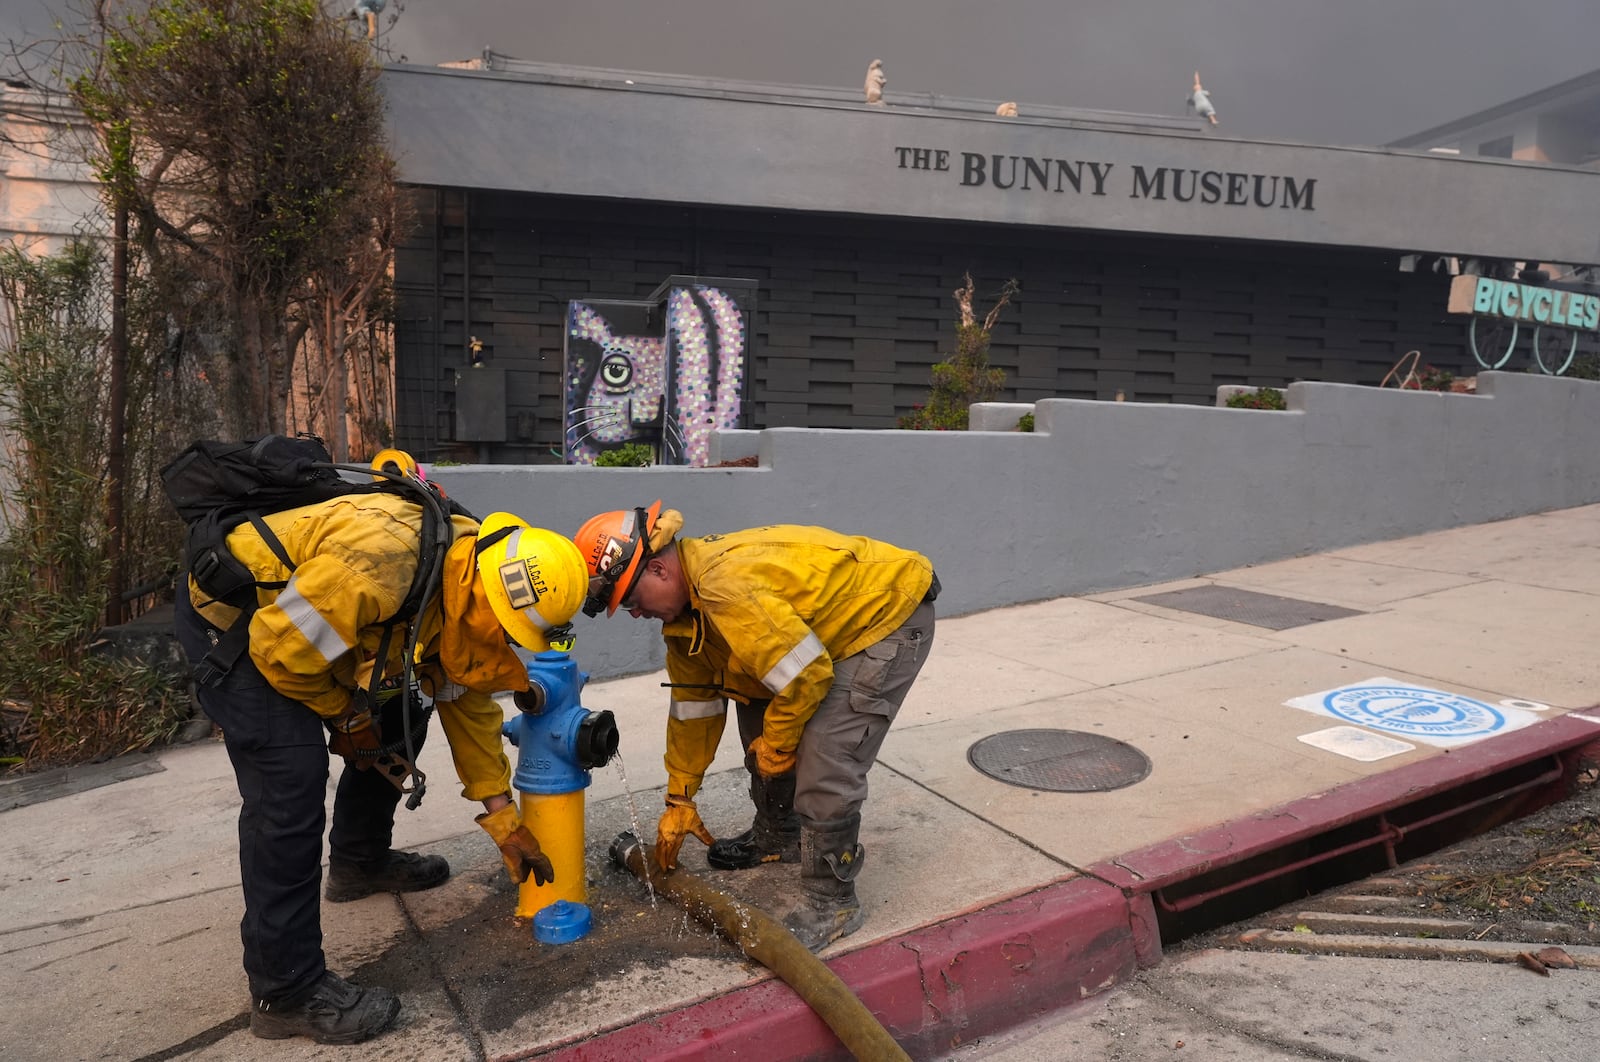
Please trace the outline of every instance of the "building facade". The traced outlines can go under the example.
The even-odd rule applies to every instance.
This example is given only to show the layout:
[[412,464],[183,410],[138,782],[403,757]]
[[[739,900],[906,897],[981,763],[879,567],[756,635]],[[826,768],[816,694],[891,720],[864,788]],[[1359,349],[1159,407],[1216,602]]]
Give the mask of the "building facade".
[[[432,457],[522,463],[562,460],[564,320],[573,299],[641,299],[672,275],[744,278],[757,282],[745,426],[886,428],[928,393],[931,366],[954,347],[954,290],[969,271],[982,294],[1015,277],[1022,292],[997,323],[990,357],[1007,372],[1003,401],[1066,397],[1211,404],[1218,384],[1283,385],[1296,379],[1375,384],[1411,349],[1437,368],[1472,372],[1465,318],[1446,312],[1451,275],[1465,259],[1509,276],[1521,260],[1593,262],[1600,257],[1600,219],[1585,207],[1600,189],[1597,172],[1379,148],[1345,148],[1223,138],[1199,119],[1021,107],[1018,118],[995,115],[993,102],[885,94],[885,107],[867,106],[854,91],[755,85],[518,63],[488,54],[478,69],[392,68],[384,74],[403,179],[413,186],[421,225],[397,259],[397,441]],[[458,396],[474,361],[492,370],[503,405],[465,417]]]
[[49,254],[60,250],[70,238],[86,234],[103,235],[108,231],[97,181],[87,162],[87,129],[81,115],[65,96],[10,82],[0,82],[0,242],[31,254]]

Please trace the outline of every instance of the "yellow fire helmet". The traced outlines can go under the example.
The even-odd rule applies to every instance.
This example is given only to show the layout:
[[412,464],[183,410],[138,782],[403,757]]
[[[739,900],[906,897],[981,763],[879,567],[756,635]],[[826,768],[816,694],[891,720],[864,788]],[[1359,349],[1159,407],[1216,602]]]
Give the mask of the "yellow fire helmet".
[[588,569],[573,541],[550,530],[532,527],[516,515],[497,511],[484,519],[479,529],[476,566],[492,608],[503,629],[522,647],[538,652],[550,648],[569,649],[571,645],[570,622],[587,597]]

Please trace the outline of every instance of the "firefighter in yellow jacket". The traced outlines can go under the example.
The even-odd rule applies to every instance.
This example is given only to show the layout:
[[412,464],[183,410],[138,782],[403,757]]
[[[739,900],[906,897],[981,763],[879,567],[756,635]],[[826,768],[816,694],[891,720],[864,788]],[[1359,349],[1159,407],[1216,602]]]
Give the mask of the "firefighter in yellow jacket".
[[[783,921],[813,952],[858,928],[865,918],[854,887],[865,853],[858,840],[868,775],[886,734],[932,646],[938,581],[926,556],[883,542],[810,526],[778,525],[679,539],[684,517],[657,500],[651,507],[603,513],[588,521],[574,538],[592,576],[585,614],[625,610],[635,617],[661,620],[672,692],[667,729],[665,810],[658,823],[655,857],[662,870],[674,868],[684,838],[691,834],[710,846],[707,862],[718,869],[742,869],[773,861],[799,862],[803,900]],[[723,733],[728,698],[734,700],[756,814],[750,830],[718,842],[700,819],[694,800]]]
[[[390,492],[352,495],[263,517],[283,556],[248,522],[229,534],[226,546],[257,580],[257,607],[248,619],[248,649],[220,679],[196,686],[201,706],[221,728],[243,801],[238,826],[245,911],[240,930],[252,997],[251,1029],[262,1038],[306,1036],[323,1043],[355,1043],[385,1030],[397,1017],[401,1002],[384,987],[357,987],[326,969],[318,895],[330,751],[346,759],[333,804],[327,898],[331,902],[437,886],[450,875],[445,859],[390,849],[399,788],[384,767],[404,743],[404,714],[412,715],[411,750],[426,733],[426,712],[401,713],[396,676],[404,674],[405,627],[385,629],[406,598],[418,566],[422,503]],[[498,512],[481,523],[454,515],[442,561],[443,584],[416,617],[414,676],[440,717],[465,798],[484,805],[477,821],[499,847],[509,874],[518,884],[531,875],[541,884],[553,877],[550,862],[521,820],[510,793],[510,767],[502,746],[503,711],[489,695],[528,688],[527,670],[509,642],[537,652],[565,634],[586,593],[587,571],[569,539]],[[201,665],[240,612],[207,597],[192,580],[177,600],[177,633],[190,660]]]

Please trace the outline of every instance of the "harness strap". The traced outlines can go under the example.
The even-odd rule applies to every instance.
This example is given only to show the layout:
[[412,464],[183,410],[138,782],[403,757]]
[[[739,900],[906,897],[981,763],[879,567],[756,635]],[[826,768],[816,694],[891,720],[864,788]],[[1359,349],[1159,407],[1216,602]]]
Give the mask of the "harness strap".
[[487,536],[479,535],[476,540],[474,548],[475,555],[480,555],[495,544],[510,536],[517,528],[513,526],[507,526],[499,529]]
[[200,686],[216,686],[233,668],[249,644],[249,612],[240,615],[232,626],[222,633],[217,641],[194,669],[195,680]]
[[[246,516],[263,541],[286,568],[292,573],[296,567],[283,544],[257,512],[247,512]],[[257,587],[267,589],[282,589],[287,586],[287,580],[256,582]],[[247,611],[253,611],[253,607]]]

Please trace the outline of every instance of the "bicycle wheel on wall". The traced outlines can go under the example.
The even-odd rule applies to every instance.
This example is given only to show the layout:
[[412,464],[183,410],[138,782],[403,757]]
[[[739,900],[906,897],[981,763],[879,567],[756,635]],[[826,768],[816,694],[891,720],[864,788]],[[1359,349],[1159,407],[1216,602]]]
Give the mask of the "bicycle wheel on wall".
[[1542,372],[1552,375],[1562,375],[1571,364],[1577,348],[1579,331],[1558,326],[1542,325],[1535,328],[1532,343],[1536,363]]
[[1481,366],[1487,369],[1498,369],[1508,361],[1516,343],[1518,332],[1517,322],[1504,319],[1474,316],[1469,327],[1469,343],[1475,358]]

